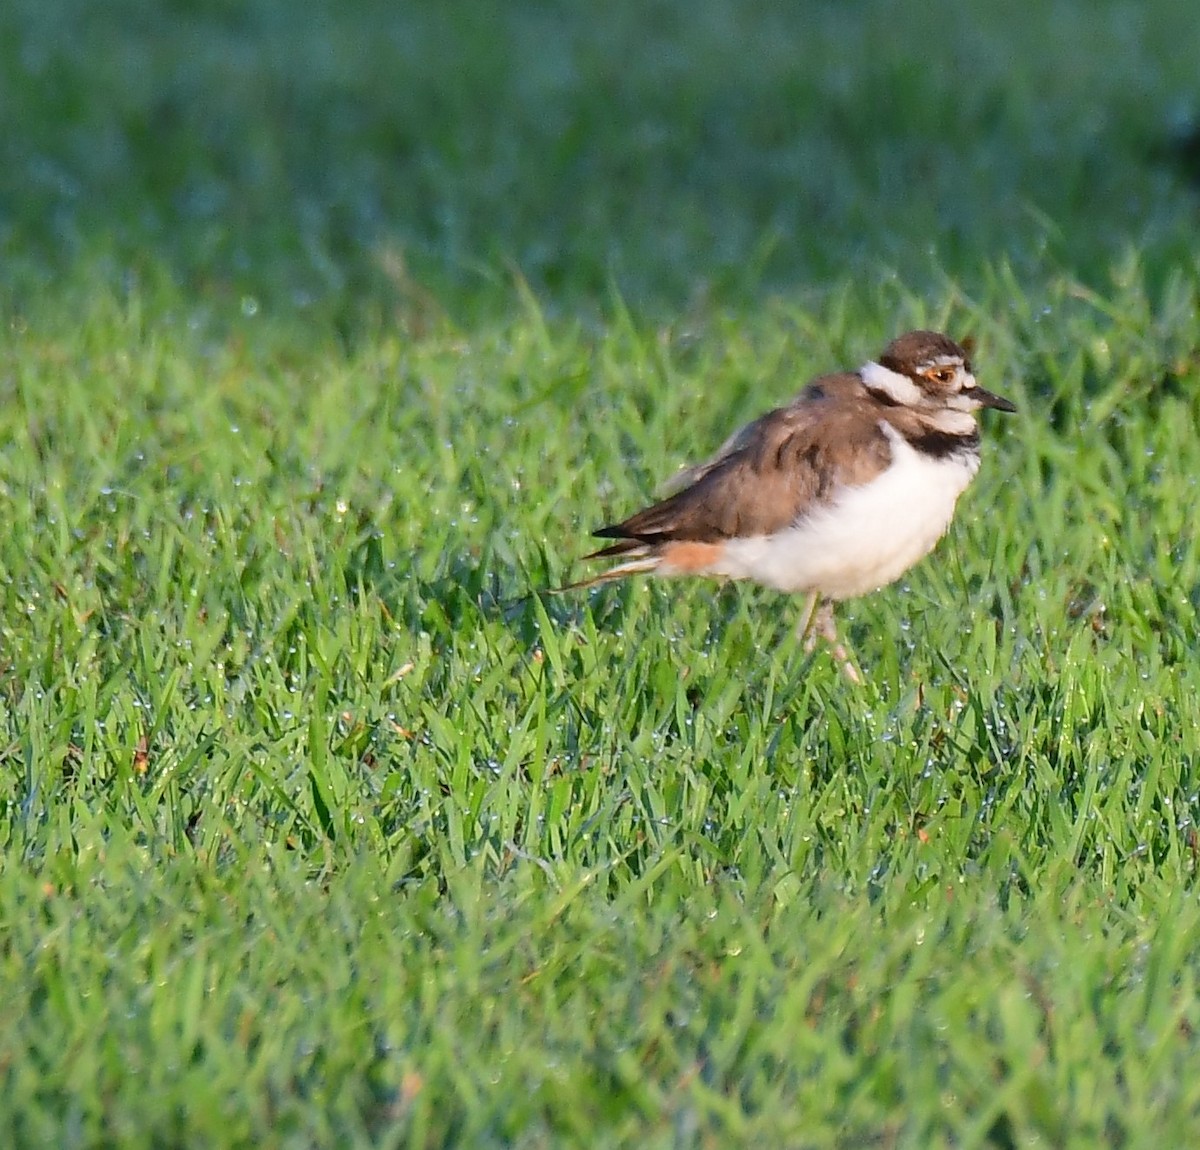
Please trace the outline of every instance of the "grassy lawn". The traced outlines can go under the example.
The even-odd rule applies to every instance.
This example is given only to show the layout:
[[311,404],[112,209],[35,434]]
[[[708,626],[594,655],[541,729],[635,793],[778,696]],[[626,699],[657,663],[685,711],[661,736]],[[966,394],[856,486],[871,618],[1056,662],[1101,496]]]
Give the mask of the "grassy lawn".
[[[1192,0],[892,4],[618,0],[588,9],[551,0],[133,3],[9,2],[0,11],[0,1124],[16,1146],[1183,1147],[1200,1142],[1200,543],[1199,27]],[[588,534],[816,372],[861,361],[918,324],[976,335],[981,383],[1018,401],[1020,415],[985,421],[985,463],[947,540],[902,583],[844,609],[841,623],[869,677],[860,690],[792,639],[798,603],[749,587],[631,583],[558,597],[531,595],[579,574]]]

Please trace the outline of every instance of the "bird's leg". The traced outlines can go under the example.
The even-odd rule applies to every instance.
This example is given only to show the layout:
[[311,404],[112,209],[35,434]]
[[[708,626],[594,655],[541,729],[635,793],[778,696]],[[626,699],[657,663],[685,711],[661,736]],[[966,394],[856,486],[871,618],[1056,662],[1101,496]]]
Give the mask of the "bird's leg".
[[797,633],[803,645],[806,654],[811,654],[820,638],[828,647],[832,657],[848,680],[857,685],[861,684],[862,677],[838,635],[834,615],[834,605],[832,600],[822,600],[818,592],[811,592],[806,601],[797,628]]
[[801,642],[806,654],[810,654],[815,647],[816,637],[813,632],[820,600],[819,592],[813,591],[808,594],[797,625],[796,635]]
[[847,650],[840,640],[836,627],[833,602],[826,600],[818,612],[815,626],[821,637],[829,647],[831,655],[847,679],[855,685],[861,685],[862,679]]

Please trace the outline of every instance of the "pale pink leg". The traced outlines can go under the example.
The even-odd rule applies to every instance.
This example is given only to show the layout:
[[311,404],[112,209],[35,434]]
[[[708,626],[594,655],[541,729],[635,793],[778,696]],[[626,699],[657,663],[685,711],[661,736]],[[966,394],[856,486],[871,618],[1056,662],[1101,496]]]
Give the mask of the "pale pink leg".
[[853,663],[847,650],[839,638],[834,617],[834,603],[829,600],[822,601],[818,593],[812,591],[806,601],[798,626],[798,635],[802,642],[806,653],[811,653],[815,648],[818,638],[824,641],[843,674],[852,684],[861,685],[862,677]]

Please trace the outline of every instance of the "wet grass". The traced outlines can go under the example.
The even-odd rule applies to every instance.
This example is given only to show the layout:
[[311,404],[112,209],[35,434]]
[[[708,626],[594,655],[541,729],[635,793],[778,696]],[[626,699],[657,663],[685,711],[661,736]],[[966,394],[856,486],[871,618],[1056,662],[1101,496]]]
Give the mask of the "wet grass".
[[[1195,94],[1182,5],[1045,5],[1019,23],[946,5],[897,28],[881,4],[844,8],[617,6],[584,24],[556,5],[484,7],[470,20],[428,6],[320,8],[309,26],[268,2],[98,13],[60,36],[41,5],[7,7],[3,107],[26,109],[4,141],[0,373],[0,969],[0,1117],[18,1145],[922,1146],[1191,1145],[1200,1125],[1198,620],[1200,557],[1191,523],[1200,463],[1194,191],[1154,150]],[[1019,402],[1020,416],[987,419],[985,464],[947,541],[901,585],[847,607],[842,624],[870,677],[859,691],[791,640],[796,604],[753,588],[633,584],[550,598],[592,529],[812,373],[873,354],[890,334],[924,323],[976,335],[982,381]]]

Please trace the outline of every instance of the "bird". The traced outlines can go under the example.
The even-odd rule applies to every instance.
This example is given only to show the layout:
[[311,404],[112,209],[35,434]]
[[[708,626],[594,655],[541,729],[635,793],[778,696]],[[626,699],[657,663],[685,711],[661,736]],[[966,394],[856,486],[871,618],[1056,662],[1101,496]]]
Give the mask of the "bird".
[[941,332],[917,329],[898,336],[862,368],[817,376],[790,403],[767,412],[732,434],[710,458],[678,473],[662,499],[592,534],[612,542],[582,558],[617,562],[602,573],[563,589],[586,587],[634,575],[699,576],[748,581],[786,593],[806,595],[796,632],[809,655],[820,637],[851,682],[862,678],[838,636],[833,608],[835,603],[868,594],[894,582],[933,549],[950,525],[958,499],[979,471],[981,456],[977,414],[982,408],[1015,413],[1015,404],[978,384],[971,361],[972,341],[957,342]]

